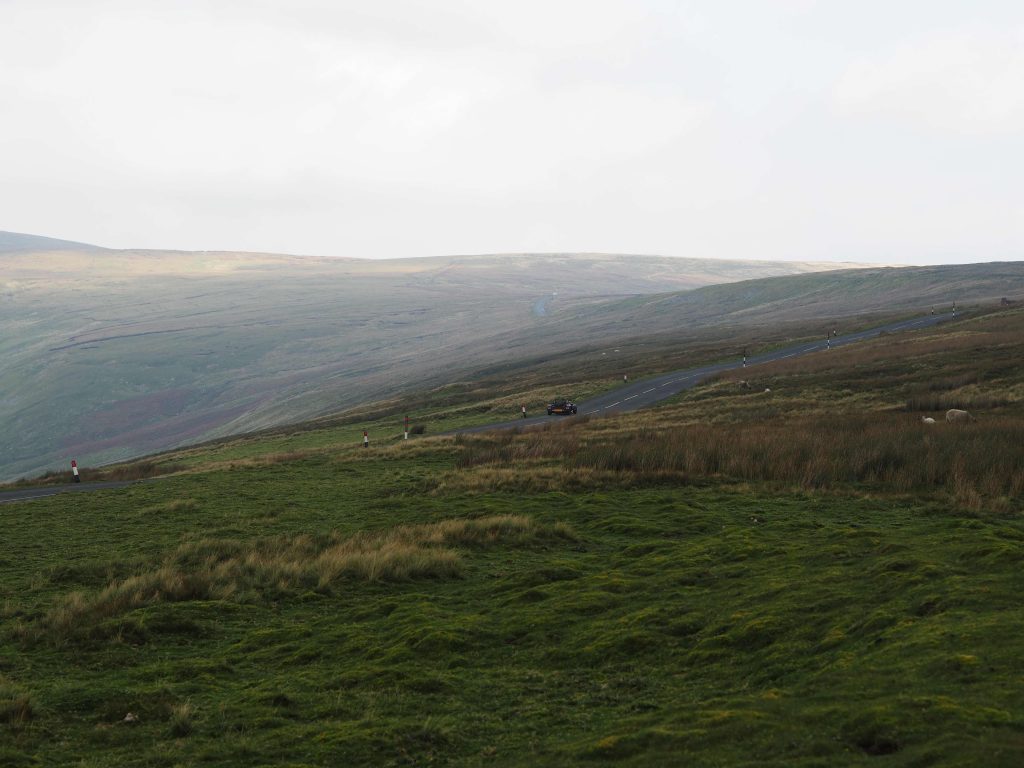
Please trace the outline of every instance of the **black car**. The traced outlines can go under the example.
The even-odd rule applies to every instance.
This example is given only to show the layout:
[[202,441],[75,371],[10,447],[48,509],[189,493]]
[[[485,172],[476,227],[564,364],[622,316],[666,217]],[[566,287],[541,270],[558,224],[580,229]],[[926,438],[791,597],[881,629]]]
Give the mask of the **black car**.
[[565,398],[557,398],[547,405],[547,415],[557,414],[568,415],[577,413],[577,405]]

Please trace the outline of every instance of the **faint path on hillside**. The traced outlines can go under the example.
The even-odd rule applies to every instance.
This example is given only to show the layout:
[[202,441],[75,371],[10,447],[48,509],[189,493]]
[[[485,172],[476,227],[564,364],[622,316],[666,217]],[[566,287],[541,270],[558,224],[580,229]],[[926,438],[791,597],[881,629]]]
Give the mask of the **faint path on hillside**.
[[554,299],[558,294],[553,294],[542,297],[535,302],[532,308],[533,314],[538,317],[546,317],[548,314],[548,303]]
[[[714,374],[743,368],[742,359],[735,358],[727,361],[694,368],[674,371],[638,381],[578,404],[579,416],[600,415],[627,412],[650,406],[693,387]],[[924,328],[952,319],[953,313],[947,313],[891,323],[856,333],[834,337],[828,343],[824,340],[802,343],[747,358],[748,367],[838,347],[877,337],[883,334]],[[29,488],[0,492],[0,504],[27,500],[67,492],[82,492],[121,488],[141,481],[110,481],[103,482]],[[448,435],[538,426],[576,417],[543,415],[534,417],[465,428],[439,434]]]

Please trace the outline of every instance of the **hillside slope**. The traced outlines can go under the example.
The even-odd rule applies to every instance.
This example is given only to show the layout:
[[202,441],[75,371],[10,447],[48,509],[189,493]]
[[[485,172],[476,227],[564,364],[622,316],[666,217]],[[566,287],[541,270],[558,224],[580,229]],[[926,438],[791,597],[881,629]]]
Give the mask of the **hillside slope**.
[[68,250],[85,251],[105,250],[97,246],[84,243],[16,232],[0,231],[0,253],[19,251],[22,252]]
[[381,261],[245,253],[63,250],[5,253],[0,281],[0,432],[0,480],[64,464],[71,456],[93,464],[146,453],[186,442],[293,421],[375,399],[473,367],[477,356],[494,353],[508,362],[532,350],[528,346],[502,343],[498,337],[555,322],[566,303],[698,287],[716,281],[801,272],[827,265],[703,260],[593,254],[565,254],[445,257]]
[[932,308],[947,310],[956,302],[961,306],[979,302],[998,302],[1002,297],[1024,303],[1024,262],[994,262],[983,264],[845,270],[738,282],[704,287],[690,292],[643,297],[595,305],[583,305],[564,319],[571,318],[574,327],[589,333],[613,332],[624,325],[635,325],[653,333],[681,327],[801,322],[814,318],[820,319],[867,317],[927,311]]

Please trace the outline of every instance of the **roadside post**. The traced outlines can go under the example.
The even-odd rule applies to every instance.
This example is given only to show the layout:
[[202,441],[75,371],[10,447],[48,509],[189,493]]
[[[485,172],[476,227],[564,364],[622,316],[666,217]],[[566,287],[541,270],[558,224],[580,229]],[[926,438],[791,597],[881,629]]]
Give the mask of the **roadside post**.
[[827,334],[826,339],[827,349],[830,350],[831,346],[831,335]]
[[368,448],[369,444],[368,431],[364,429],[363,436],[363,446],[364,448]]
[[73,482],[80,483],[81,479],[79,473],[76,460],[72,460],[71,465],[73,476]]
[[523,404],[521,407],[522,418],[524,419],[527,418],[526,404]]
[[743,357],[742,366],[744,369],[747,365],[747,352],[744,348],[743,353]]
[[408,441],[409,433],[409,418],[407,414],[404,419],[404,439]]

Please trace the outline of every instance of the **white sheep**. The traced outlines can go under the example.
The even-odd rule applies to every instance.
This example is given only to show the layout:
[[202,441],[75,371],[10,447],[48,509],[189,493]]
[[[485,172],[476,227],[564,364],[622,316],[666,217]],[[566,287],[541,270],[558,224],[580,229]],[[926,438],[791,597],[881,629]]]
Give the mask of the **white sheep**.
[[955,409],[949,409],[946,414],[946,421],[949,423],[970,422],[974,420],[974,418],[967,410]]
[[927,424],[935,424],[936,422],[934,418],[930,417],[922,417],[922,423]]
[[764,393],[771,393],[771,389],[769,388],[765,388]]

